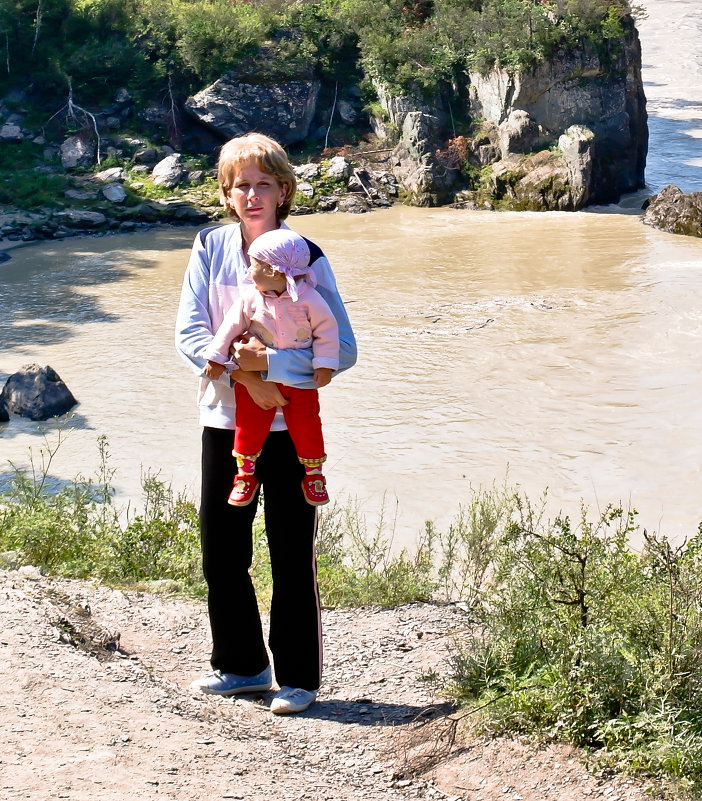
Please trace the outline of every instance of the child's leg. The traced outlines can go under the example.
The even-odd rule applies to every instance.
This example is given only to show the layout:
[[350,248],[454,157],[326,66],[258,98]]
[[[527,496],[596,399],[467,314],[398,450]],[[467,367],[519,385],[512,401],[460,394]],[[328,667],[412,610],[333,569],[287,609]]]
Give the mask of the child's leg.
[[255,476],[256,461],[260,453],[277,409],[264,410],[254,402],[245,387],[237,383],[235,387],[236,407],[236,416],[233,454],[236,458],[238,469],[228,503],[235,506],[246,506],[253,500],[259,483]]
[[[236,415],[234,443],[234,454],[239,462],[240,457],[253,461],[253,467],[255,467],[255,460],[261,451],[276,412],[276,407],[266,410],[257,405],[243,385],[235,383]],[[253,469],[244,471],[254,473]]]
[[283,407],[283,411],[290,435],[295,445],[299,460],[305,468],[305,477],[303,481],[303,488],[307,501],[313,505],[321,505],[329,502],[321,467],[326,458],[323,438],[318,395],[316,390],[285,387],[281,390],[290,403]]

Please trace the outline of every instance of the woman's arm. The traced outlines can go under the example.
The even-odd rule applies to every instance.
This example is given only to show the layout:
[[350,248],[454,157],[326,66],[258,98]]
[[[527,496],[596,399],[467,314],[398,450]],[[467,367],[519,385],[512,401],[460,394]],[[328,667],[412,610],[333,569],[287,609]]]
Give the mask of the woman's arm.
[[195,240],[184,278],[177,314],[175,330],[175,348],[194,373],[203,375],[207,359],[204,354],[206,348],[210,345],[213,333],[209,310],[209,302],[208,298],[210,269],[204,245],[198,235]]

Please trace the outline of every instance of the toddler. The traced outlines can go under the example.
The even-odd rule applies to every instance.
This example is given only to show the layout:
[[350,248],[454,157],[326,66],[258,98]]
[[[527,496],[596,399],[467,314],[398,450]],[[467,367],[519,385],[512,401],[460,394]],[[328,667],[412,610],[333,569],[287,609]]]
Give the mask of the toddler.
[[[333,373],[339,366],[339,338],[336,320],[324,299],[314,288],[315,279],[310,267],[310,250],[304,238],[287,228],[281,228],[262,234],[253,241],[248,250],[250,262],[249,273],[254,286],[243,286],[238,302],[229,310],[205,354],[208,359],[204,374],[216,380],[226,368],[239,369],[229,353],[232,342],[246,333],[259,339],[265,346],[277,349],[312,347],[313,353],[314,381],[318,389],[329,383]],[[302,487],[307,502],[315,506],[326,504],[329,500],[321,468],[325,458],[317,389],[302,389],[278,384],[279,389],[288,402],[282,409],[288,429],[305,472]],[[244,386],[235,383],[236,410],[234,448],[238,470],[228,502],[235,506],[246,506],[253,500],[259,483],[255,476],[256,461],[259,456],[277,409],[263,409],[254,402]]]

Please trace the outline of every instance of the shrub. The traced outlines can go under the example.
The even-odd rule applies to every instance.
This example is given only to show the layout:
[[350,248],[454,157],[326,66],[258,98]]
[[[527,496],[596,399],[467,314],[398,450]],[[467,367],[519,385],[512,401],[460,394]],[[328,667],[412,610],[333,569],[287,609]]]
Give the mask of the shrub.
[[548,522],[523,499],[517,498],[510,516],[502,520],[486,583],[475,607],[477,635],[467,640],[455,656],[454,694],[471,708],[485,705],[480,718],[482,728],[500,732],[525,732],[598,750],[602,760],[700,783],[702,776],[702,532],[676,549],[664,538],[644,532],[644,548],[639,554],[631,549],[628,541],[635,530],[635,513],[610,506],[592,522],[584,509],[576,524],[564,516]]

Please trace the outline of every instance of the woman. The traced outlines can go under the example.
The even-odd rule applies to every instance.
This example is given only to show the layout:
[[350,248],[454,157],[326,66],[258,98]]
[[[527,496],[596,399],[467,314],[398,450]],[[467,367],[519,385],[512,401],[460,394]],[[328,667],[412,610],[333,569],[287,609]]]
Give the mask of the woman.
[[[196,237],[185,276],[176,322],[176,347],[200,378],[198,396],[202,434],[201,540],[213,645],[211,661],[213,672],[192,683],[191,688],[206,693],[226,695],[270,689],[273,680],[250,573],[252,555],[252,526],[257,504],[234,506],[226,503],[238,467],[232,453],[235,412],[234,393],[227,373],[214,382],[205,376],[206,359],[203,355],[230,306],[238,299],[241,285],[250,285],[248,246],[257,236],[284,226],[296,189],[296,180],[285,151],[273,140],[258,133],[232,139],[220,151],[218,178],[222,203],[237,224],[204,229]],[[320,607],[317,587],[314,543],[317,525],[317,509],[304,500],[301,484],[304,473],[280,410],[287,402],[275,383],[313,389],[312,349],[274,350],[254,341],[236,344],[233,355],[240,368],[233,375],[262,409],[279,408],[256,466],[256,475],[264,490],[264,513],[273,580],[269,641],[279,690],[271,704],[271,712],[280,713],[301,712],[315,700],[321,679],[322,652]],[[328,261],[318,246],[308,241],[317,289],[331,309],[339,326],[340,370],[353,366],[357,346]]]

